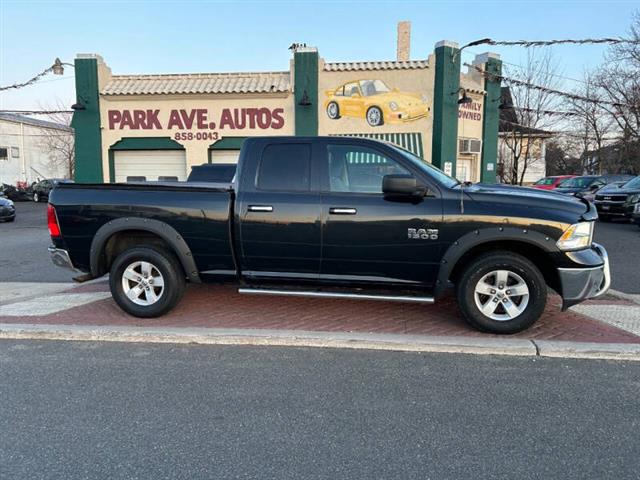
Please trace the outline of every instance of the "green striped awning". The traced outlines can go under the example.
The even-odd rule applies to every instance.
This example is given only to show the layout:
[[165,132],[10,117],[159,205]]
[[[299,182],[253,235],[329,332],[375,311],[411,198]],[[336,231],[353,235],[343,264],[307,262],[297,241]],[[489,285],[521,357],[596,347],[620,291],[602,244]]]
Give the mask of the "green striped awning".
[[408,133],[357,133],[335,134],[330,136],[343,136],[367,138],[390,142],[400,147],[413,153],[419,157],[424,158],[422,135],[418,132],[412,132]]

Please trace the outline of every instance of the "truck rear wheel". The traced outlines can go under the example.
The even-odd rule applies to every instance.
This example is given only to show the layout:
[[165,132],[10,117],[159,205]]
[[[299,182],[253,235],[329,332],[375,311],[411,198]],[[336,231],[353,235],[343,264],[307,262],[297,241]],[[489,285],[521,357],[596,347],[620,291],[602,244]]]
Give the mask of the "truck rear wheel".
[[547,289],[544,277],[536,266],[523,256],[509,252],[491,252],[483,255],[470,263],[463,272],[457,284],[457,296],[459,307],[466,321],[472,326],[483,331],[506,334],[519,332],[531,326],[542,314],[546,305]]
[[173,254],[169,252],[146,247],[133,247],[119,254],[113,263],[110,272],[110,287],[112,295],[117,304],[126,312],[136,317],[149,318],[161,316],[175,307],[183,295],[185,288],[185,276],[181,266]]

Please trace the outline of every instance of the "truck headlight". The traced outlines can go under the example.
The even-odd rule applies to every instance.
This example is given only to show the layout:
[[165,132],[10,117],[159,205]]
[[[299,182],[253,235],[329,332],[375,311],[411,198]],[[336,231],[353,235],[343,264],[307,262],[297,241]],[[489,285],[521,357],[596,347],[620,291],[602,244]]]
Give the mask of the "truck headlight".
[[556,244],[560,250],[565,250],[565,251],[582,249],[591,247],[592,242],[593,230],[594,226],[594,222],[582,222],[572,225],[564,232]]
[[398,109],[398,105],[397,103],[392,101],[392,102],[389,103],[389,108],[393,111],[399,110]]
[[640,194],[635,194],[628,197],[627,203],[634,204],[634,203],[638,203],[640,200]]

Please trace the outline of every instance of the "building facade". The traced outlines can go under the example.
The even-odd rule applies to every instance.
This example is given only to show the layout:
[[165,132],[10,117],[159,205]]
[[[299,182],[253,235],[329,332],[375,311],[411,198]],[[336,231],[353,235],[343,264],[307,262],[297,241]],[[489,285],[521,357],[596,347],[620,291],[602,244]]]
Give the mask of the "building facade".
[[69,170],[64,158],[60,158],[58,152],[51,148],[53,144],[67,141],[72,149],[73,133],[71,128],[65,125],[14,114],[0,113],[0,182],[15,186],[20,183],[29,184],[44,178],[69,178]]
[[[315,48],[295,45],[288,71],[270,72],[146,75],[114,75],[99,55],[79,55],[75,61],[77,103],[72,124],[76,132],[76,182],[120,182],[130,180],[185,180],[192,166],[208,162],[236,163],[243,140],[248,137],[270,135],[356,135],[393,142],[463,180],[494,182],[496,174],[500,85],[473,69],[461,73],[459,47],[453,42],[438,42],[433,54],[422,60],[326,62]],[[493,73],[500,73],[501,63],[497,55],[486,54],[475,57],[474,65]]]

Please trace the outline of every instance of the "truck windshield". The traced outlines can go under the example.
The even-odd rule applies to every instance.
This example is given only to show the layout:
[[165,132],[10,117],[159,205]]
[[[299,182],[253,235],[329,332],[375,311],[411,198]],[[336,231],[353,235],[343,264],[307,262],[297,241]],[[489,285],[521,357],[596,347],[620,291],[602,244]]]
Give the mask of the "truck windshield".
[[401,154],[405,158],[412,162],[412,164],[416,166],[440,183],[450,188],[460,184],[460,182],[454,178],[446,174],[439,169],[410,152],[394,145],[389,145],[395,150]]
[[640,176],[637,177],[624,184],[624,188],[640,188]]

